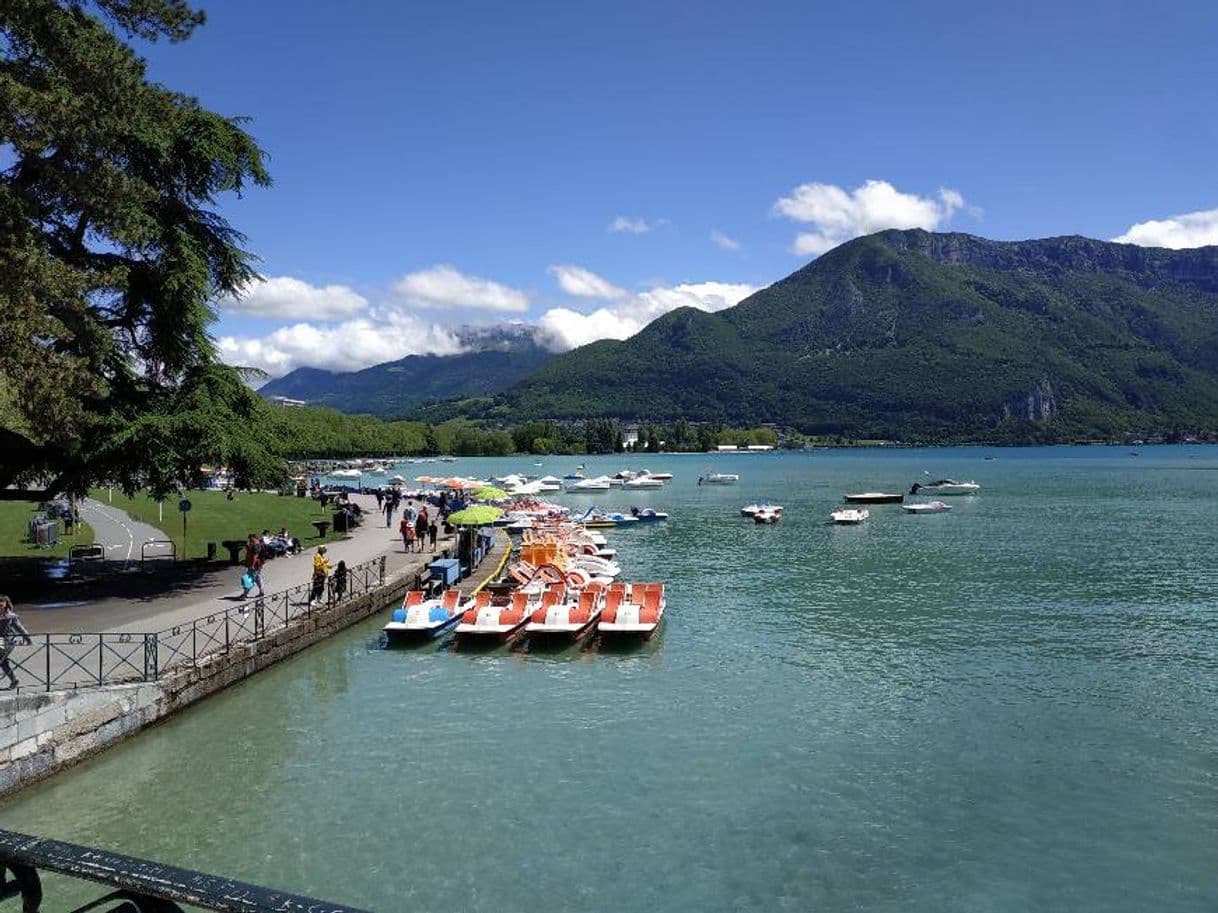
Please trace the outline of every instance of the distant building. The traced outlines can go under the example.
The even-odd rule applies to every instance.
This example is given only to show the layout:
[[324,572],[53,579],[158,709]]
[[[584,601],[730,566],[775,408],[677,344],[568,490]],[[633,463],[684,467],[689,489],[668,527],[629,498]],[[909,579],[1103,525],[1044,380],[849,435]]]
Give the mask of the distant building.
[[737,445],[731,444],[721,444],[716,446],[716,450],[720,452],[731,452],[736,451],[739,449]]
[[748,445],[747,450],[751,452],[761,452],[770,451],[774,449],[773,445],[751,444],[753,445]]
[[639,441],[639,426],[627,426],[623,428],[622,436],[623,446],[628,449],[633,448]]
[[308,405],[307,401],[294,399],[284,396],[273,396],[269,398],[272,403],[286,407],[303,407]]

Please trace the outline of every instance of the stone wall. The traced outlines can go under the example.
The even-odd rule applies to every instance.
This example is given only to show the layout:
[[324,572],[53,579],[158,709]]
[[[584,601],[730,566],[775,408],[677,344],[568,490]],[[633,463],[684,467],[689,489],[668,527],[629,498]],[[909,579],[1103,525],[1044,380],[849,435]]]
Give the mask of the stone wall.
[[401,578],[343,604],[295,620],[287,626],[267,632],[260,640],[233,645],[229,650],[201,660],[197,666],[182,667],[166,673],[158,681],[45,693],[19,694],[0,701],[0,796],[11,793],[89,756],[195,702],[308,647],[400,600],[411,582]]

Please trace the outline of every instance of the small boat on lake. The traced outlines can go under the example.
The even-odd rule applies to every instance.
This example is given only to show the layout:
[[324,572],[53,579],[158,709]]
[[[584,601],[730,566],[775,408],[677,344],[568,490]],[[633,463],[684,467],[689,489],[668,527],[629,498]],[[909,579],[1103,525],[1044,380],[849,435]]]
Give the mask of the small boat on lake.
[[669,513],[656,510],[652,508],[631,508],[631,515],[639,522],[657,522],[669,520]]
[[901,493],[875,492],[862,492],[860,493],[848,493],[844,495],[844,500],[848,503],[875,504],[902,503],[905,495]]
[[624,482],[622,487],[630,489],[650,489],[663,488],[665,483],[661,480],[649,475],[641,474]]
[[[456,589],[448,589],[439,598],[427,599],[422,590],[411,590],[406,594],[401,607],[393,611],[391,619],[383,629],[390,644],[413,640],[433,639],[445,635],[459,623],[463,610],[460,606],[462,593]],[[489,605],[490,593],[481,592],[471,604],[477,607],[479,599]]]
[[918,514],[943,512],[951,510],[951,505],[945,502],[936,500],[928,502],[912,502],[902,504],[902,508],[905,512],[913,514]]
[[859,508],[844,507],[834,510],[830,515],[834,523],[845,525],[856,525],[861,523],[869,517],[869,511],[865,508]]
[[974,481],[958,481],[950,479],[941,479],[932,482],[924,483],[915,483],[911,486],[910,494],[924,493],[942,495],[965,495],[977,493],[982,487]]
[[525,636],[534,639],[560,639],[577,642],[583,639],[594,630],[602,612],[602,587],[592,583],[580,590],[568,593],[561,585],[546,589],[539,607],[533,611],[525,628]]
[[783,507],[769,502],[756,502],[741,508],[741,516],[748,518],[754,518],[759,511],[766,510],[775,511],[778,515],[782,515]]
[[762,507],[754,513],[752,518],[756,524],[775,524],[781,519],[782,515],[781,508],[767,507]]
[[581,479],[577,481],[568,483],[567,488],[568,493],[588,493],[602,491],[608,491],[611,486],[611,481],[605,476],[588,479]]
[[711,472],[700,477],[698,481],[698,485],[707,484],[734,484],[738,482],[740,478],[739,474]]
[[510,601],[507,605],[497,605],[491,602],[467,610],[460,616],[455,631],[458,638],[474,640],[512,640],[521,634],[530,617],[529,604],[530,594],[517,591],[511,594]]
[[626,584],[615,584],[609,587],[605,594],[603,607],[597,629],[603,641],[630,637],[648,640],[654,635],[662,623],[666,603],[664,585],[660,583],[632,583],[628,588]]

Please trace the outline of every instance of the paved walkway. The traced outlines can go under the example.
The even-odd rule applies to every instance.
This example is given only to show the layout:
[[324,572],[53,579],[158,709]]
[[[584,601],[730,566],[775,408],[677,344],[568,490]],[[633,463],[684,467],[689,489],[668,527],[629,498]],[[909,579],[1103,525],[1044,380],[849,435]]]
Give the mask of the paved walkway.
[[103,546],[106,559],[110,561],[138,561],[141,557],[143,545],[147,542],[165,540],[165,534],[155,527],[134,519],[124,511],[85,497],[80,503],[81,518],[93,528],[95,543]]
[[[188,578],[173,577],[156,588],[155,570],[139,573],[140,591],[77,601],[18,606],[24,624],[31,633],[84,632],[149,632],[162,630],[239,602],[241,566],[224,564]],[[388,577],[416,573],[433,558],[432,552],[406,554],[396,528],[401,513],[395,514],[393,528],[386,528],[372,496],[352,496],[364,511],[366,519],[348,538],[327,544],[327,555],[333,567],[342,559],[350,567],[386,554]],[[317,549],[306,542],[301,554],[276,558],[265,565],[262,576],[265,593],[275,593],[311,580],[312,562]],[[130,535],[134,560],[138,560],[138,545],[145,533],[121,511],[92,502],[88,522],[109,523],[97,537],[110,548],[121,544],[120,557],[128,547],[123,541],[113,542],[124,525],[120,519],[109,515],[118,513],[130,533],[121,533],[124,541]],[[441,536],[437,543],[437,554],[445,548],[455,549],[455,537]],[[155,538],[164,538],[157,530]]]

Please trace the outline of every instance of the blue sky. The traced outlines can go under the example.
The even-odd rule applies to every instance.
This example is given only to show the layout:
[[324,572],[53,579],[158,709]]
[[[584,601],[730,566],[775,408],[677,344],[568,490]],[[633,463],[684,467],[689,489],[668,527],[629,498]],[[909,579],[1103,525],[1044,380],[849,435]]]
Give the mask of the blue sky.
[[[794,270],[828,246],[863,231],[907,223],[1010,239],[1073,233],[1115,239],[1141,223],[1194,213],[1199,216],[1138,229],[1129,240],[1175,246],[1218,242],[1218,74],[1213,46],[1218,7],[1199,3],[611,3],[361,3],[210,0],[207,24],[187,43],[147,48],[152,77],[226,114],[249,116],[249,129],[268,153],[275,186],[223,204],[225,214],[248,236],[271,283],[226,306],[217,332],[228,358],[281,373],[302,364],[349,369],[415,351],[450,351],[452,328],[464,322],[541,321],[555,347],[630,332],[677,303],[718,309]],[[647,231],[609,230],[618,218]]]

